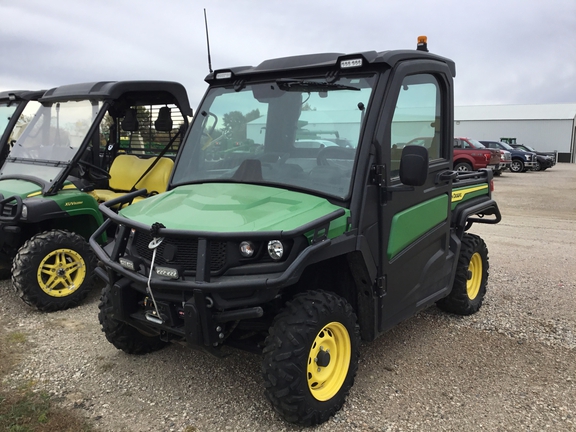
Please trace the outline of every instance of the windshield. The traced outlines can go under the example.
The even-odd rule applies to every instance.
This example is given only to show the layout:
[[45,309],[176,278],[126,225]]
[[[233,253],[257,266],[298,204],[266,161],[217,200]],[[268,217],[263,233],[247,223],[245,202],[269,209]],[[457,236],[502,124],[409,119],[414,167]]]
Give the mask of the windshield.
[[[102,104],[102,102],[84,100],[80,101],[70,101],[41,105],[33,117],[27,119],[27,123],[22,133],[13,146],[8,159],[2,168],[0,175],[27,174],[51,182],[62,169],[63,165],[69,162],[75,155],[86,135]],[[46,165],[42,167],[23,168],[22,164]]]
[[0,134],[1,136],[4,132],[13,114],[16,110],[20,104],[12,102],[13,103],[2,102],[0,105]]
[[211,88],[197,114],[174,173],[173,185],[209,182],[230,182],[253,183],[302,189],[343,198],[348,195],[362,122],[375,80],[373,76],[342,77],[333,83],[327,83],[324,79],[282,80],[247,85],[242,88]]
[[500,142],[500,145],[506,149],[509,150],[514,150],[514,147],[513,147],[508,144],[504,142]]
[[479,141],[474,139],[469,139],[469,141],[473,144],[475,148],[479,149],[483,149],[487,147]]

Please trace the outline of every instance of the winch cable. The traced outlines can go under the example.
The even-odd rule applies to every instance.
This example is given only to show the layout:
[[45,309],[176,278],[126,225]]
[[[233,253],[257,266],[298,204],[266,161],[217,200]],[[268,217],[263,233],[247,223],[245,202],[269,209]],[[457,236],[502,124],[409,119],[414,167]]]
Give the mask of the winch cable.
[[158,236],[158,232],[159,228],[165,228],[162,224],[156,223],[152,225],[151,232],[153,236],[153,240],[149,242],[148,248],[152,250],[152,256],[151,260],[150,269],[147,282],[147,292],[150,296],[152,300],[156,314],[155,316],[147,312],[145,315],[146,319],[157,324],[163,324],[164,322],[160,314],[151,286],[151,280],[152,274],[154,270],[154,266],[156,255],[157,249],[165,238]]

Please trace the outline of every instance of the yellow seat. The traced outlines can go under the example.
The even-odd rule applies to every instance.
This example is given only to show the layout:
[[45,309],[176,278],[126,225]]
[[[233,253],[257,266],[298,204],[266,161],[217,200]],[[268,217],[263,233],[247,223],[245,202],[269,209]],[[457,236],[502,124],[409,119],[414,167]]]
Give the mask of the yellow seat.
[[[149,195],[159,193],[166,191],[169,179],[174,163],[171,159],[164,157],[160,158],[143,179],[137,181],[157,158],[142,159],[134,155],[119,154],[114,160],[110,169],[109,189],[97,189],[93,191],[96,196],[98,201],[103,202],[116,198],[130,192],[133,188],[138,189],[146,189]],[[140,200],[146,197],[138,197],[134,201]]]

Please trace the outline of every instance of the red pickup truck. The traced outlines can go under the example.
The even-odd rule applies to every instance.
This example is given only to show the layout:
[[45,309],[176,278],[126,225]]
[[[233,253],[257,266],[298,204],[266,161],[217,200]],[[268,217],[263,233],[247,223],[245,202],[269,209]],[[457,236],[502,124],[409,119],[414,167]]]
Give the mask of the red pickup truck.
[[454,170],[461,171],[468,171],[477,170],[482,168],[486,168],[494,170],[498,169],[500,162],[501,155],[498,150],[488,148],[478,141],[473,139],[462,137],[454,138],[454,150],[453,154]]

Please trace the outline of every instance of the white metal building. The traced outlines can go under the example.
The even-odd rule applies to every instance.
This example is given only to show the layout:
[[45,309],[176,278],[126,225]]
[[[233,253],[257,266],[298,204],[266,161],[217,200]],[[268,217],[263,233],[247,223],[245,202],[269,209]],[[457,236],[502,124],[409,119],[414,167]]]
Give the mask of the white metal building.
[[558,162],[576,162],[576,103],[570,104],[509,105],[473,106],[455,106],[455,114],[454,135],[468,137],[480,140],[498,140],[503,137],[515,137],[518,143],[526,144],[540,151],[558,151]]

